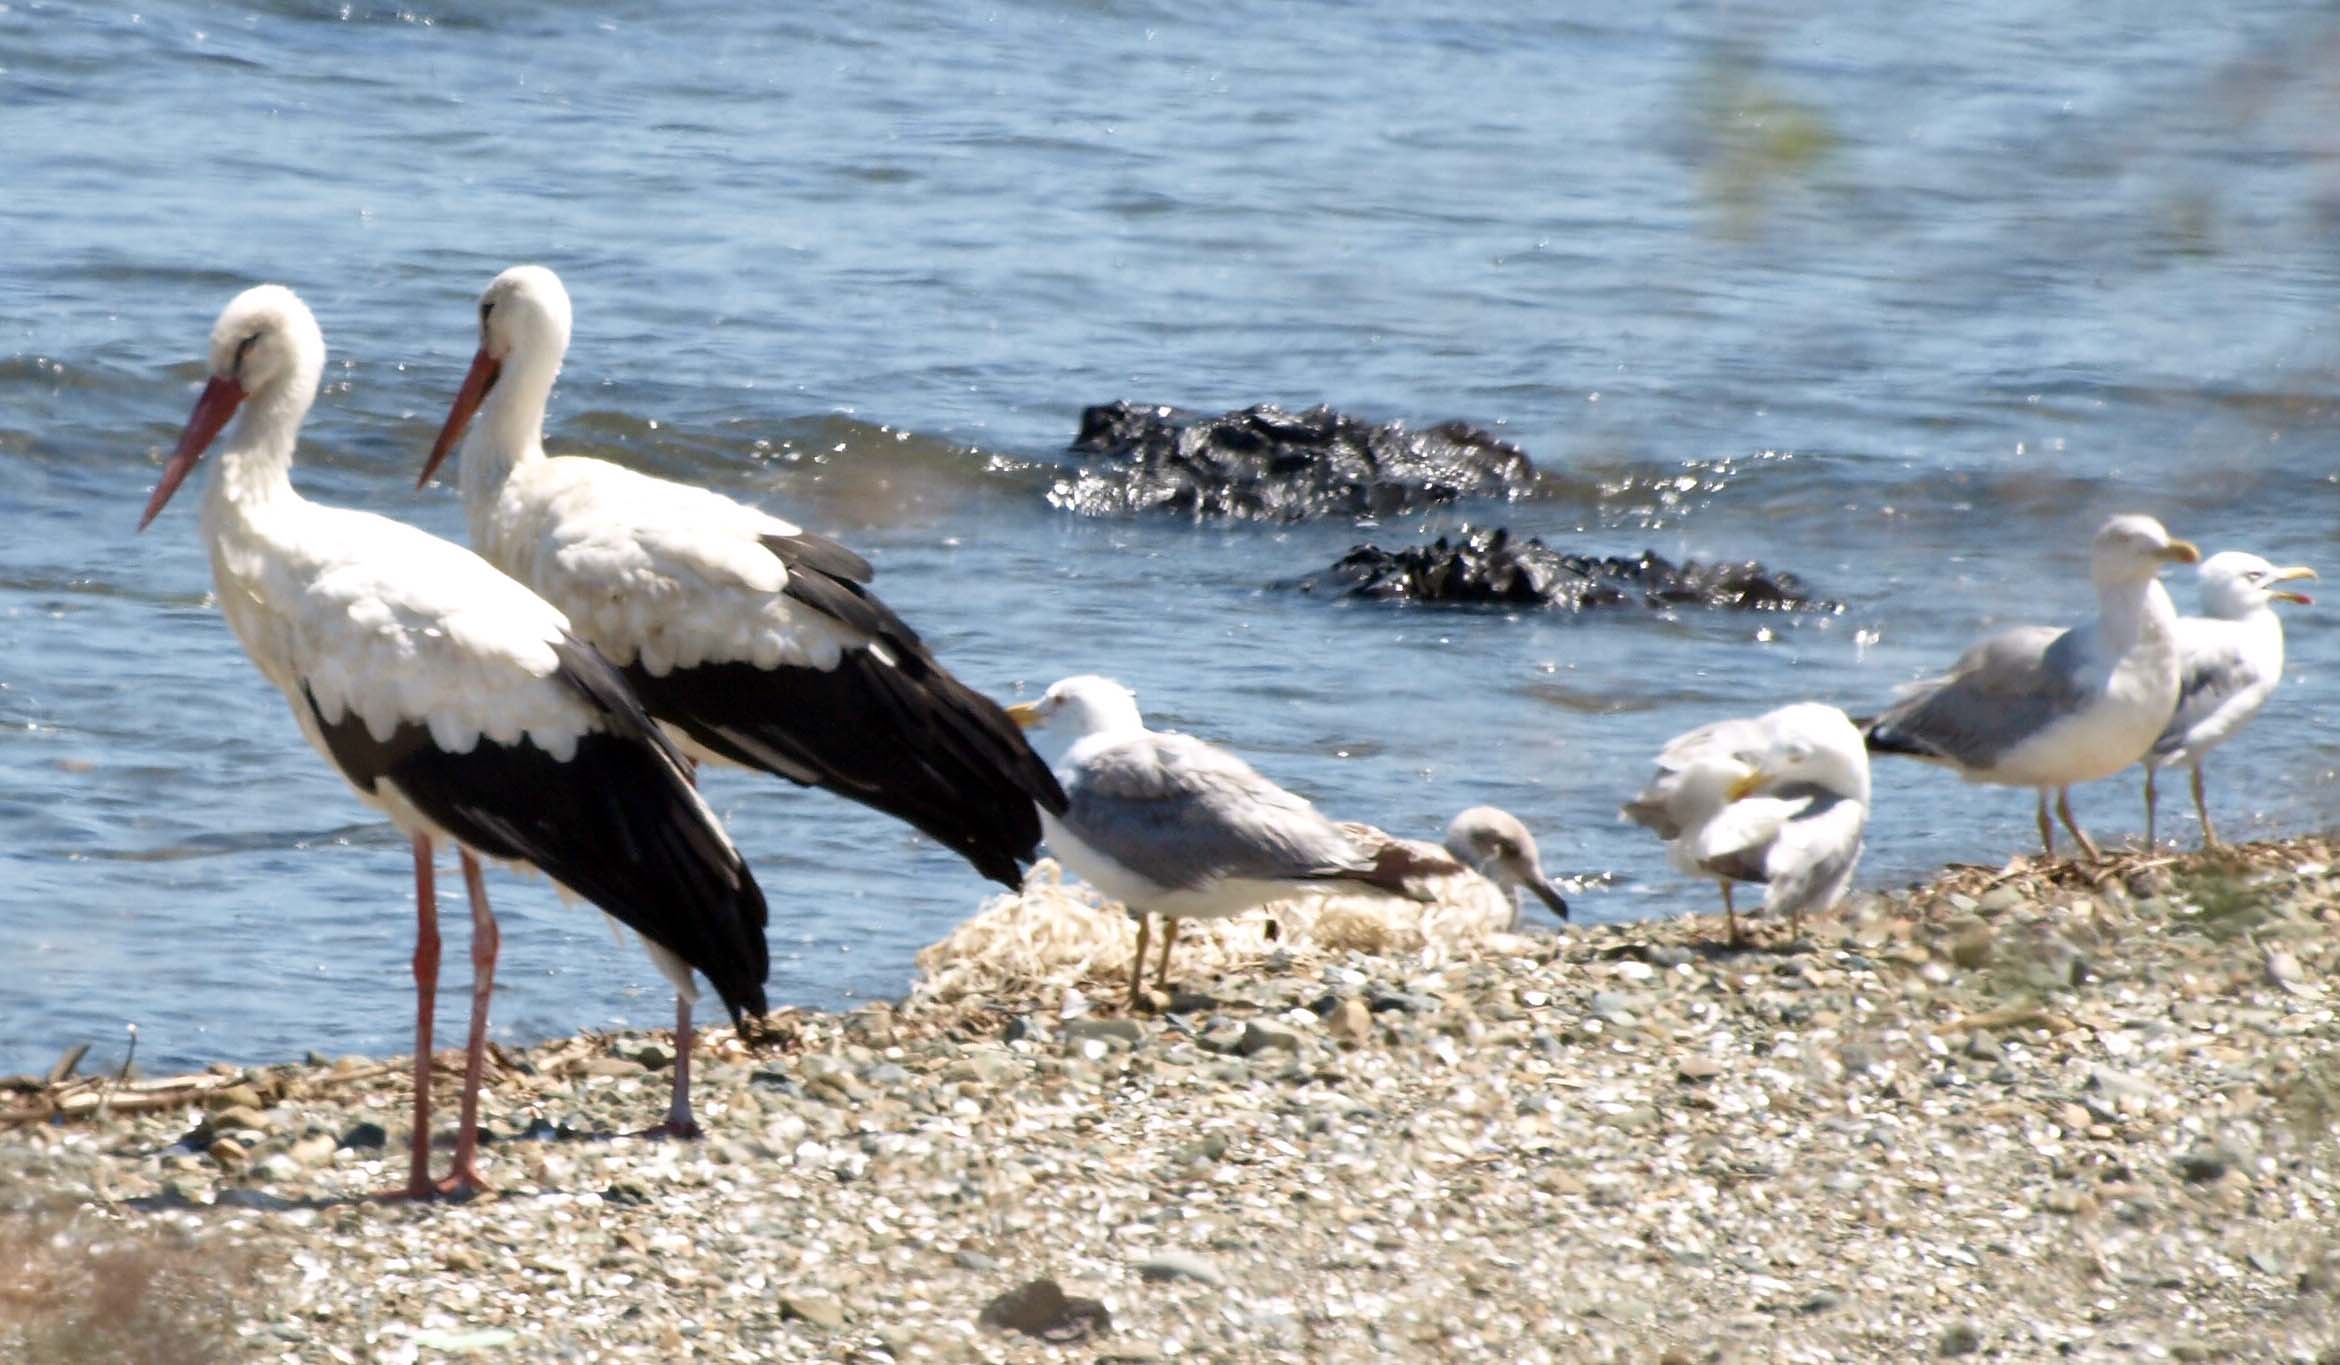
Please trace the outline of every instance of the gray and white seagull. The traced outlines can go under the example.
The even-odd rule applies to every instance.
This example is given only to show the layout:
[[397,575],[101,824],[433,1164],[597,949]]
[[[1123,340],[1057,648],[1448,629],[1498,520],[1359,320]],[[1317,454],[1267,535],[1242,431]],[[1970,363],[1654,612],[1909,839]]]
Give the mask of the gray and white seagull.
[[1802,915],[1831,908],[1847,890],[1863,849],[1870,794],[1869,766],[1861,734],[1841,710],[1820,703],[1798,703],[1752,718],[1734,718],[1703,726],[1672,739],[1658,756],[1656,776],[1621,812],[1668,842],[1669,863],[1681,872],[1715,878],[1722,892],[1731,945],[1744,943],[1731,891],[1734,881],[1764,884],[1766,911],[1789,916],[1791,939],[1800,939]]
[[1151,913],[1167,919],[1156,983],[1166,987],[1169,955],[1180,919],[1222,919],[1297,894],[1366,888],[1420,900],[1408,878],[1454,869],[1429,862],[1397,840],[1370,850],[1302,798],[1267,779],[1238,757],[1187,734],[1148,730],[1132,693],[1117,682],[1093,674],[1058,680],[1038,701],[1008,707],[1008,714],[1033,735],[1036,749],[1051,762],[1068,803],[1061,815],[1041,809],[1044,842],[1063,866],[1127,908],[1140,922],[1130,984],[1131,1004],[1138,1004]]
[[2055,811],[2091,860],[2100,852],[2071,816],[2069,786],[2112,776],[2144,757],[2171,718],[2179,697],[2180,670],[2175,610],[2157,575],[2164,564],[2198,562],[2196,546],[2172,537],[2154,517],[2133,514],[2112,517],[2095,533],[2090,574],[2098,600],[2098,616],[2070,629],[2026,625],[2001,631],[1970,647],[1946,676],[1918,683],[1866,727],[1869,751],[1913,756],[1950,767],[1968,782],[2034,787],[2038,793],[2037,823],[2045,851],[2055,852],[2048,793],[2055,792]]
[[2280,680],[2285,656],[2284,629],[2271,604],[2278,600],[2311,605],[2309,595],[2275,585],[2318,576],[2304,564],[2279,568],[2260,556],[2228,550],[2205,559],[2198,572],[2203,616],[2181,618],[2177,624],[2182,674],[2177,710],[2144,760],[2148,847],[2155,843],[2156,771],[2184,763],[2190,770],[2192,791],[2207,847],[2219,844],[2204,799],[2203,762],[2208,753],[2234,736],[2262,708]]

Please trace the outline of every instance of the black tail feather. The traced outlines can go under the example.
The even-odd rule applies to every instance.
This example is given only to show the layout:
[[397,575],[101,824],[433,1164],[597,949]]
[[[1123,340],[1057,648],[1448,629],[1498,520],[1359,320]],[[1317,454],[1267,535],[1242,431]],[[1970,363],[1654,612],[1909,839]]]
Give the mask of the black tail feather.
[[330,723],[309,697],[329,749],[351,781],[370,791],[386,780],[427,817],[480,855],[530,864],[689,964],[715,987],[735,1020],[767,1009],[767,906],[742,857],[687,784],[679,756],[639,707],[612,666],[580,641],[562,644],[560,678],[595,706],[602,729],[581,736],[571,756],[559,760],[527,738],[507,746],[484,738],[463,754],[440,749],[422,724],[404,724],[386,741],[377,741],[354,713]]
[[1004,711],[917,652],[890,663],[861,648],[848,650],[833,670],[793,667],[766,669],[739,662],[705,665],[654,676],[637,664],[627,673],[652,711],[708,750],[736,762],[823,788],[905,821],[960,854],[984,876],[1014,888],[1040,840],[1038,805],[1062,811],[1064,794]]

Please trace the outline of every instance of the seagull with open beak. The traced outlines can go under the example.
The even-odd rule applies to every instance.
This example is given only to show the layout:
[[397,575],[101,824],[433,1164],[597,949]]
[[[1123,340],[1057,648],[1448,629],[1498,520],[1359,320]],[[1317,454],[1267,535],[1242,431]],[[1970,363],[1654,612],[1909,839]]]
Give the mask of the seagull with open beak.
[[2277,585],[2318,578],[2314,569],[2304,565],[2279,567],[2256,555],[2228,550],[2203,561],[2197,573],[2203,615],[2181,618],[2177,624],[2182,673],[2179,699],[2173,716],[2144,760],[2148,847],[2155,843],[2156,771],[2184,763],[2190,770],[2192,792],[2207,848],[2219,845],[2204,797],[2203,762],[2209,752],[2232,737],[2261,710],[2280,680],[2285,656],[2284,630],[2272,604],[2278,600],[2311,606],[2312,597]]

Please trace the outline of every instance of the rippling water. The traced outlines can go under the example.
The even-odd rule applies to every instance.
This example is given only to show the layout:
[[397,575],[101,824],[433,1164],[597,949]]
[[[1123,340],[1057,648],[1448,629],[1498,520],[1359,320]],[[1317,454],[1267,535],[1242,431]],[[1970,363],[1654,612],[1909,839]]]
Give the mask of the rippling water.
[[[307,490],[462,535],[451,489],[410,486],[472,346],[472,299],[497,268],[532,258],[562,271],[579,310],[554,441],[766,501],[865,550],[888,597],[972,683],[1008,696],[1087,670],[1132,682],[1158,720],[1228,742],[1338,814],[1423,833],[1482,799],[1528,818],[1554,867],[1617,877],[1579,912],[1620,919],[1708,906],[1615,811],[1667,735],[1799,696],[1870,706],[1992,625],[2086,610],[2085,534],[2109,510],[2152,510],[2197,541],[2340,569],[2340,343],[2340,32],[2328,7],[2297,4],[1928,7],[1887,19],[1816,5],[1607,4],[1555,21],[1519,5],[1443,20],[1385,1],[1301,14],[1265,3],[1020,2],[940,14],[841,4],[150,7],[128,11],[0,5],[0,1072],[44,1067],[65,1044],[139,1026],[149,1066],[402,1047],[408,1036],[409,864],[395,835],[344,794],[213,611],[191,503],[134,537],[134,518],[192,397],[210,319],[243,284],[284,280],[315,307],[335,353],[301,453]],[[1083,519],[1047,501],[1081,405],[1117,397],[1209,408],[1326,401],[1370,417],[1496,422],[1559,479],[1539,498],[1366,528]],[[729,774],[709,785],[774,900],[775,1000],[823,1004],[902,990],[913,953],[980,902],[986,884],[913,834],[829,797]],[[1590,550],[1763,558],[1851,605],[1835,619],[1614,615],[1583,619],[1343,605],[1271,589],[1365,539],[1404,544],[1470,520]],[[510,1038],[666,1017],[656,972],[538,882],[494,878],[507,940],[496,1029]],[[2332,819],[2340,679],[2322,605],[2294,617],[2291,678],[2260,724],[2213,762],[2213,798],[2230,833],[2311,827]],[[1867,885],[2027,845],[2029,797],[1882,766]],[[2082,789],[2081,817],[2108,836],[2139,826],[2133,780]]]

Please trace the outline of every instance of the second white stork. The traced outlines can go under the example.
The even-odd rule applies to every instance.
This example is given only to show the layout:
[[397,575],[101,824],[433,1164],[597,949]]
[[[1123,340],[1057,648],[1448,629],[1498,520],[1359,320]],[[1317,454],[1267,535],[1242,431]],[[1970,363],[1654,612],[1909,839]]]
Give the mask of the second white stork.
[[985,876],[1015,888],[1040,839],[1038,807],[1062,811],[1064,793],[1000,707],[947,672],[915,633],[869,589],[872,567],[848,548],[731,497],[587,457],[546,455],[541,434],[549,397],[571,337],[571,302],[557,275],[541,266],[516,266],[495,277],[478,302],[480,345],[419,480],[426,481],[460,442],[459,483],[475,550],[567,613],[580,633],[621,667],[647,707],[694,759],[743,766],[835,792],[907,822],[961,855]]
[[[573,633],[559,611],[467,550],[394,520],[304,500],[289,478],[298,430],[315,397],[326,353],[314,316],[289,289],[267,284],[240,293],[221,314],[210,338],[210,378],[139,522],[149,525],[232,418],[200,515],[222,611],[255,664],[288,698],[302,732],[367,802],[412,839],[417,898],[415,1106],[409,1181],[397,1194],[417,1198],[486,1188],[476,1163],[477,1106],[498,937],[480,871],[482,857],[532,867],[639,933],[679,992],[695,994],[692,971],[705,975],[736,1019],[766,1009],[766,903],[742,858],[687,780],[686,762],[643,711],[616,669]],[[473,1002],[453,1173],[434,1183],[428,1169],[432,1018],[439,955],[432,850],[441,841],[458,847],[473,919]],[[687,1124],[687,1073],[677,1071],[676,1109]]]

